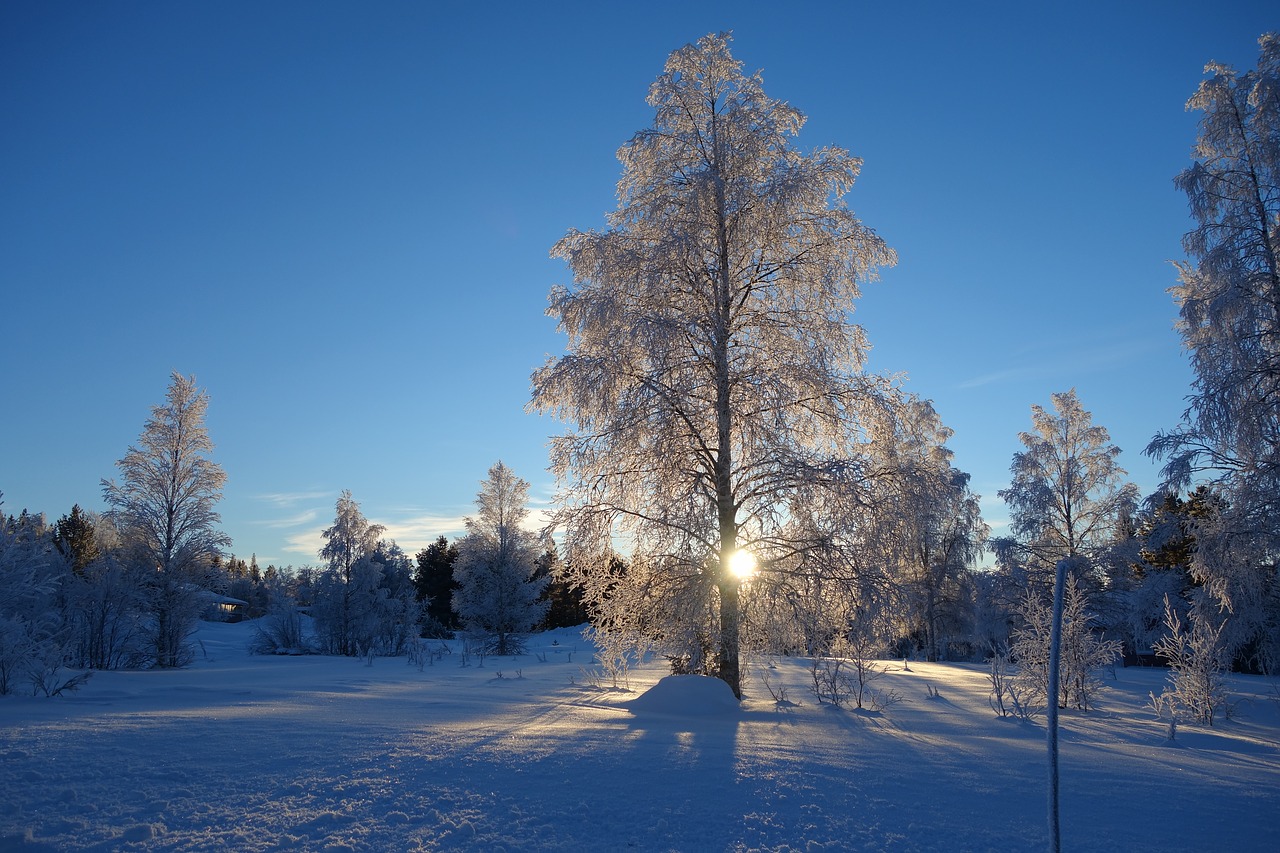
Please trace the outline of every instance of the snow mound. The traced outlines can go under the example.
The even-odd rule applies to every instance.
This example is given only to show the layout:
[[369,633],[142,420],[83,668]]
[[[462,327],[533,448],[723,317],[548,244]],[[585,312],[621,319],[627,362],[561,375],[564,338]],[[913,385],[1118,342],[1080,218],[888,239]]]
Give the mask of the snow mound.
[[737,715],[740,711],[740,705],[727,683],[719,678],[697,675],[673,675],[662,678],[646,692],[623,705],[634,714],[659,714],[689,716],[722,716]]

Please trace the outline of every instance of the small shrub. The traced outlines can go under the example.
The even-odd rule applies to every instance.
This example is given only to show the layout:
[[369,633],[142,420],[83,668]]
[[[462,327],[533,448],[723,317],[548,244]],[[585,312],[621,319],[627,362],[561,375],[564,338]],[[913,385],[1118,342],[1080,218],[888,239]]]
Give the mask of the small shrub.
[[[1100,685],[1094,672],[1112,663],[1121,651],[1118,642],[1102,639],[1094,630],[1095,617],[1088,611],[1088,597],[1080,590],[1074,575],[1068,575],[1065,590],[1060,639],[1059,672],[1059,696],[1055,698],[1061,708],[1072,707],[1087,712]],[[1041,697],[1048,701],[1050,642],[1053,614],[1053,605],[1029,591],[1018,609],[1025,623],[1016,631],[1011,653],[1018,666],[1014,682],[1025,701],[1034,703]]]
[[829,703],[842,708],[849,697],[848,677],[842,671],[845,662],[838,658],[815,658],[810,663],[811,689],[820,704]]
[[1169,687],[1162,696],[1166,701],[1185,709],[1197,723],[1213,726],[1217,711],[1226,712],[1229,708],[1225,677],[1226,653],[1222,637],[1225,622],[1216,626],[1194,606],[1191,611],[1188,626],[1184,626],[1167,595],[1165,601],[1165,620],[1169,633],[1154,644],[1154,651],[1169,661]]
[[1015,716],[1022,719],[1031,719],[1043,710],[1043,695],[1035,693],[1034,686],[1018,680],[1009,647],[1003,644],[993,649],[988,661],[989,667],[988,676],[991,687],[989,702],[998,717]]
[[1154,692],[1149,692],[1149,701],[1148,706],[1154,711],[1157,720],[1162,720],[1166,713],[1168,717],[1168,738],[1171,742],[1176,738],[1177,726],[1177,703],[1171,700],[1170,692],[1166,691],[1157,696]]
[[761,672],[760,679],[766,688],[775,703],[780,705],[789,703],[785,686],[775,683],[772,679],[769,670],[767,669]]
[[293,655],[308,653],[310,650],[303,635],[301,615],[292,603],[281,603],[274,607],[270,613],[257,621],[254,634],[250,641],[248,649],[251,654]]
[[872,688],[867,691],[867,704],[871,710],[879,712],[887,709],[900,702],[903,698],[901,694],[895,690],[887,689]]
[[66,693],[73,692],[85,684],[93,674],[91,670],[68,675],[59,668],[31,672],[31,679],[35,692],[46,697],[54,697]]
[[433,657],[427,645],[420,638],[407,643],[405,649],[406,652],[407,664],[411,666],[416,666],[419,672],[423,671],[424,667],[433,661]]
[[[594,661],[597,665],[601,681],[608,681],[614,689],[629,689],[629,674],[633,665],[642,655],[642,640],[630,632],[621,630],[601,631],[594,628],[586,628],[582,635],[595,644],[596,652]],[[672,674],[688,674],[679,672],[673,667]]]
[[848,640],[842,640],[833,645],[831,657],[814,658],[810,668],[813,691],[820,703],[829,702],[841,708],[851,703],[856,709],[880,710],[902,699],[891,690],[878,695],[871,685],[886,674],[886,668],[871,658],[872,645],[870,640],[859,634]]

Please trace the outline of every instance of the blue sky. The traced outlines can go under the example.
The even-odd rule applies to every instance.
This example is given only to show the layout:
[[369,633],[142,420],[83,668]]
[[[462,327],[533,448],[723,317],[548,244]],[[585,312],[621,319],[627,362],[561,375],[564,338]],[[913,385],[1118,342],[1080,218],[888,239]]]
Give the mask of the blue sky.
[[100,486],[163,397],[171,370],[194,375],[211,396],[208,426],[229,479],[220,511],[237,555],[280,564],[311,564],[342,488],[410,552],[441,534],[457,535],[488,467],[499,458],[530,482],[537,506],[552,498],[544,443],[559,425],[525,413],[531,371],[565,344],[544,312],[547,290],[568,274],[547,252],[566,229],[599,227],[615,203],[616,149],[653,118],[643,99],[670,51],[711,31],[733,30],[735,57],[763,73],[766,92],[807,113],[800,148],[839,144],[866,161],[848,202],[900,255],[854,310],[873,344],[872,369],[901,373],[955,431],[952,446],[998,532],[1006,514],[997,497],[1033,405],[1072,387],[1124,452],[1121,461],[1145,493],[1157,485],[1157,467],[1140,453],[1155,432],[1177,424],[1191,380],[1167,292],[1189,219],[1171,178],[1188,163],[1197,117],[1183,110],[1209,59],[1253,67],[1260,33],[1280,26],[1272,3],[1075,3],[1064,9],[1024,3],[491,3],[5,3],[0,8],[0,468],[6,512],[102,509]]

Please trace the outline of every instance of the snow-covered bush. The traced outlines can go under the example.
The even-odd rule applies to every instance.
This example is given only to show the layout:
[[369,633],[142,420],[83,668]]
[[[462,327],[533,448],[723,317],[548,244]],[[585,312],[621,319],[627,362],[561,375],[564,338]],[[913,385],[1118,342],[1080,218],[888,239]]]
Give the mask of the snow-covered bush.
[[1149,701],[1148,705],[1155,714],[1157,720],[1163,720],[1167,714],[1168,720],[1167,738],[1171,741],[1176,739],[1178,720],[1178,705],[1170,691],[1167,690],[1158,695],[1152,691],[1148,691]]
[[1214,624],[1201,610],[1199,605],[1193,606],[1188,617],[1189,625],[1185,626],[1170,599],[1165,599],[1165,619],[1169,634],[1155,643],[1154,650],[1168,661],[1170,686],[1161,696],[1172,714],[1175,707],[1184,708],[1195,722],[1212,726],[1218,712],[1227,708],[1226,672],[1227,652],[1222,636],[1225,623]]
[[[1032,697],[1018,680],[1010,649],[1006,643],[993,648],[992,654],[987,661],[989,666],[988,675],[990,686],[989,703],[999,717],[1016,716],[1023,719],[1030,719],[1044,710],[1043,702],[1032,701]],[[1034,697],[1043,700],[1043,694]]]
[[383,564],[376,605],[377,625],[374,646],[380,654],[396,656],[406,653],[409,644],[417,639],[424,608],[423,603],[418,601],[413,580],[413,563],[395,542],[385,540],[379,542],[372,559]]
[[774,681],[771,673],[772,665],[770,665],[760,671],[759,678],[775,703],[780,706],[789,704],[787,689],[783,684]]
[[71,578],[67,585],[68,612],[70,621],[72,662],[79,667],[104,670],[144,666],[150,659],[151,652],[146,645],[143,587],[137,569],[130,566],[113,553],[107,553],[87,565],[82,573]]
[[998,717],[1005,717],[1014,712],[1010,696],[1009,689],[1013,679],[1013,667],[1008,647],[995,649],[987,659],[988,667],[988,677],[990,686],[989,703]]
[[844,707],[852,692],[849,676],[844,670],[846,662],[842,657],[814,657],[810,663],[811,690],[820,703],[829,703],[839,707]]
[[272,604],[270,611],[254,624],[254,634],[250,641],[248,650],[252,654],[296,655],[312,651],[303,634],[302,616],[292,601],[277,601]]
[[463,631],[462,636],[463,643],[460,664],[463,667],[469,666],[470,657],[475,656],[479,667],[483,668],[485,657],[492,653],[492,639],[486,631]]
[[[1087,712],[1100,684],[1094,672],[1111,663],[1120,655],[1120,643],[1102,638],[1094,631],[1094,618],[1088,611],[1088,600],[1072,574],[1068,574],[1064,594],[1059,665],[1059,707],[1073,707]],[[1053,606],[1033,591],[1028,591],[1019,610],[1024,624],[1015,631],[1011,650],[1019,669],[1014,681],[1023,692],[1029,705],[1048,700],[1050,642],[1053,614]]]
[[882,710],[902,699],[895,691],[873,687],[887,672],[886,668],[874,658],[875,645],[869,637],[856,631],[833,645],[830,656],[813,658],[810,667],[811,689],[820,703],[828,702],[839,707],[850,705],[857,709]]
[[71,572],[68,564],[55,547],[41,517],[20,516],[12,519],[0,512],[0,695],[29,690],[34,694],[53,695],[78,686],[85,678],[66,674],[63,668],[68,662],[68,631],[59,600],[60,590]]
[[643,657],[647,643],[640,635],[623,630],[601,631],[589,626],[583,632],[583,637],[595,646],[594,671],[582,670],[589,683],[594,683],[598,686],[609,686],[615,689],[629,689],[629,674],[633,665]]

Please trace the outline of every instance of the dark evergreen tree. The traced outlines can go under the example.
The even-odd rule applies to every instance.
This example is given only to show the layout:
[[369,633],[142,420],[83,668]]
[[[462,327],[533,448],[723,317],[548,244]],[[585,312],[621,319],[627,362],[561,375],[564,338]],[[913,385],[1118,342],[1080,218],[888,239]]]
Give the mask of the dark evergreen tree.
[[542,630],[564,627],[572,627],[586,623],[589,619],[582,588],[570,582],[563,571],[554,543],[549,542],[539,561],[534,578],[549,578],[543,596],[549,603],[548,611],[540,626]]
[[1185,576],[1184,593],[1195,584],[1191,575],[1192,560],[1196,545],[1193,529],[1196,522],[1210,518],[1222,509],[1222,502],[1204,485],[1193,490],[1185,500],[1172,493],[1166,493],[1158,506],[1138,526],[1137,534],[1142,543],[1141,562],[1134,568],[1140,579],[1150,569],[1165,571],[1177,569]]
[[54,544],[62,555],[67,559],[76,575],[83,576],[86,567],[101,555],[95,539],[95,527],[93,522],[76,503],[69,514],[59,519],[54,525]]
[[453,570],[458,554],[456,545],[451,545],[446,537],[441,535],[437,540],[416,555],[417,567],[413,578],[418,601],[427,601],[425,621],[427,630],[454,630],[457,626],[457,619],[452,607],[453,594],[458,586],[454,579]]

